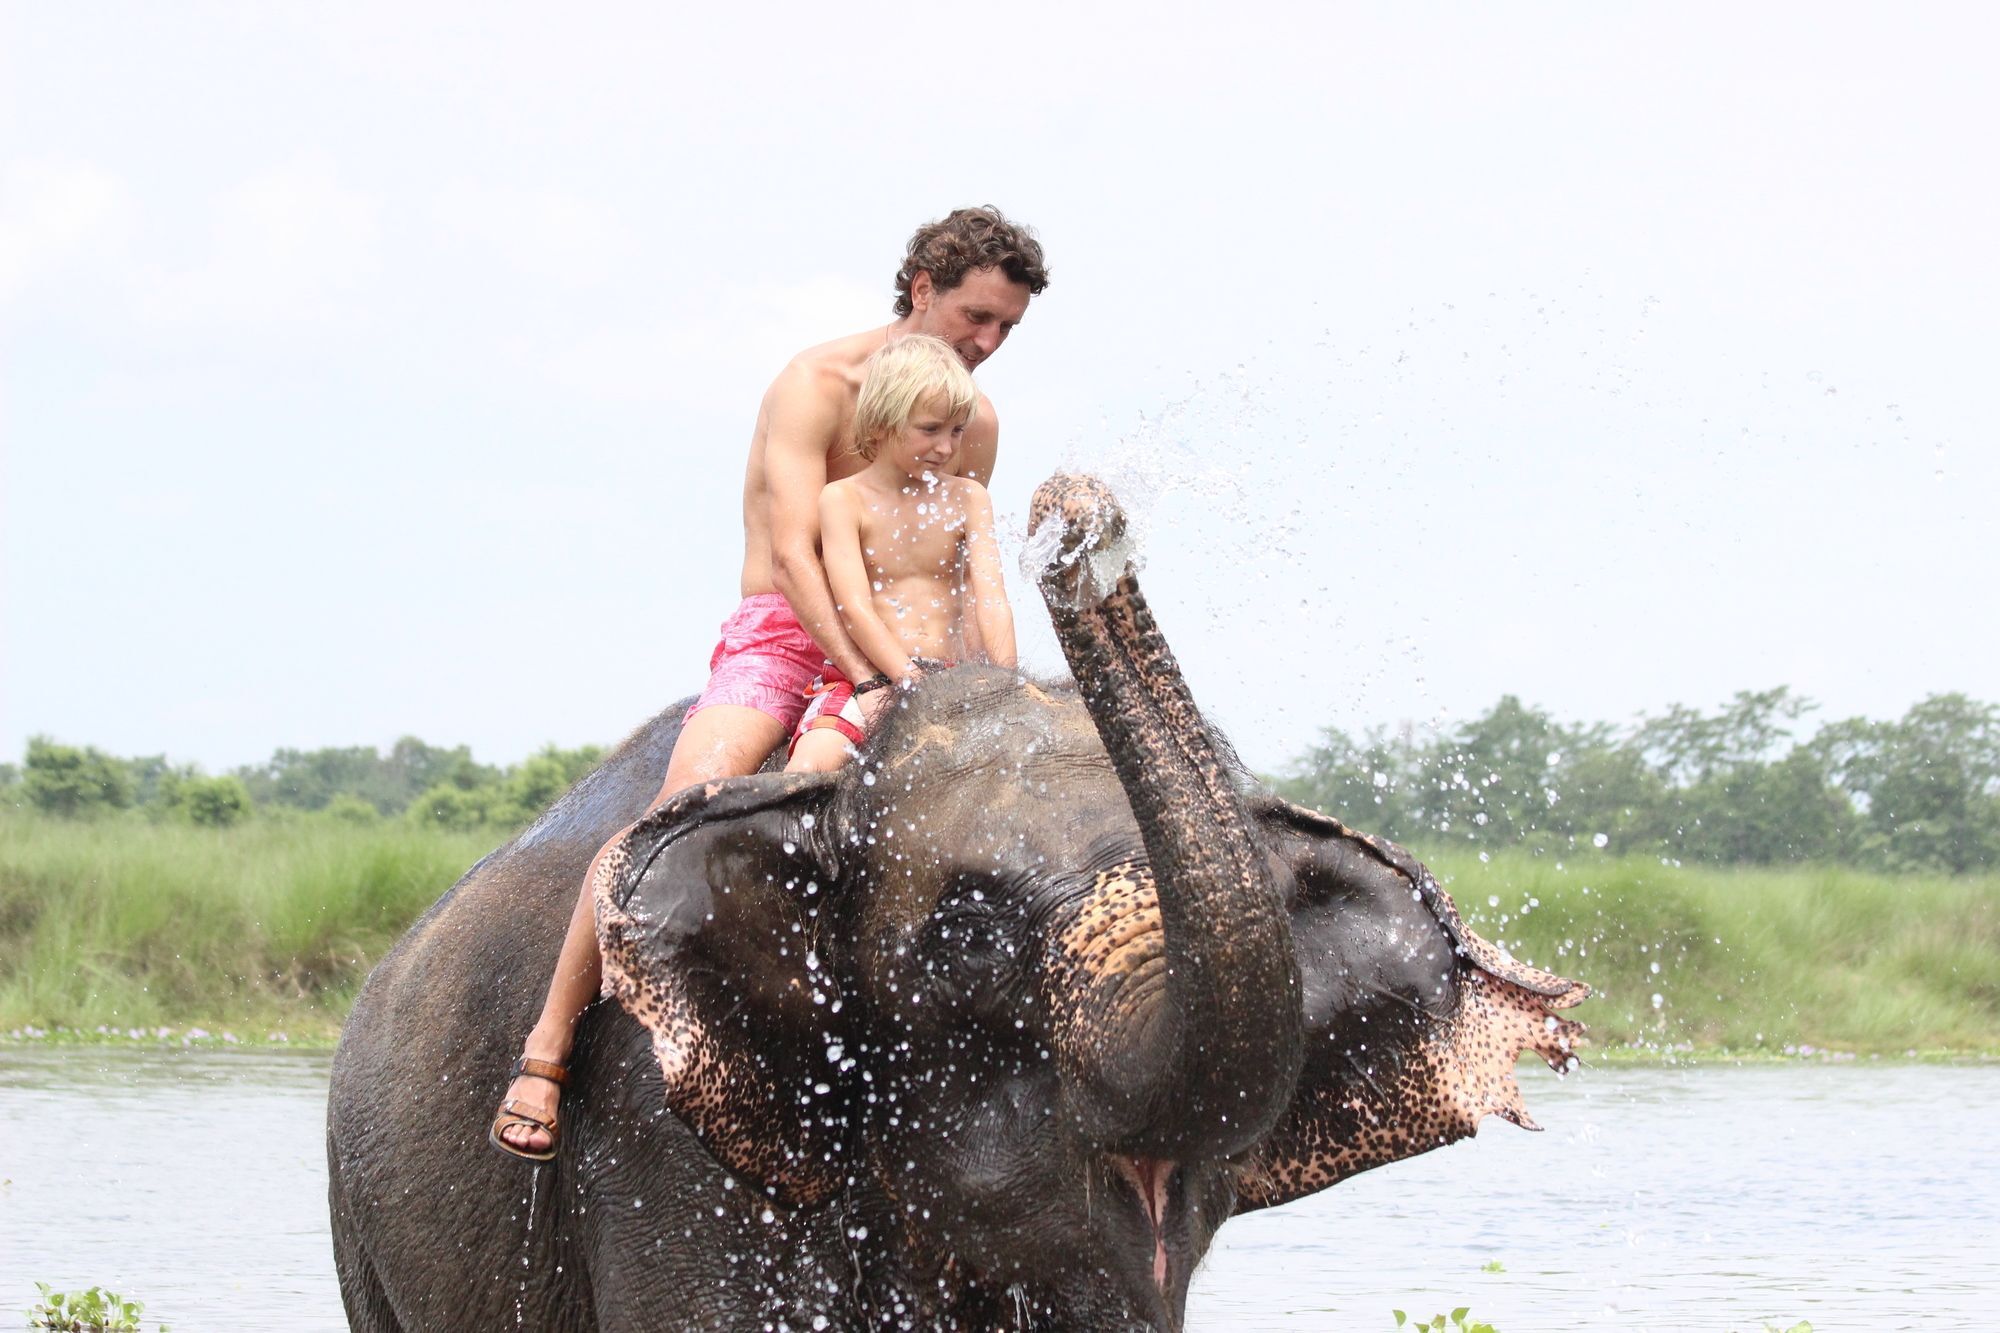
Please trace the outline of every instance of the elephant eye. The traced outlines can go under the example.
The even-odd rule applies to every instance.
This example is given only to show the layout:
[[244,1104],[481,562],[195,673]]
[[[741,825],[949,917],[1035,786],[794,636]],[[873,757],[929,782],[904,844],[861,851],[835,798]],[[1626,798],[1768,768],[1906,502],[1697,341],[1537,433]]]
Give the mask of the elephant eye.
[[964,947],[1012,936],[1006,921],[1012,915],[1003,896],[1001,883],[996,876],[974,871],[955,874],[933,909],[925,934],[938,939],[954,941]]
[[1023,947],[1024,924],[1018,898],[1004,878],[978,871],[954,874],[920,932],[916,958],[930,984],[947,999],[971,1006],[978,1013],[1009,1004],[1008,996],[1022,988],[1018,980],[1029,950]]

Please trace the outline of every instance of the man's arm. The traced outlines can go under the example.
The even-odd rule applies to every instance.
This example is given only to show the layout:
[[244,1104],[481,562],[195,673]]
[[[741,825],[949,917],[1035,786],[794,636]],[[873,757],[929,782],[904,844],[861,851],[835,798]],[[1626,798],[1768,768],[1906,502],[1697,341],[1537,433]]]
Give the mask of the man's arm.
[[860,503],[847,486],[836,484],[823,490],[819,504],[821,536],[827,574],[838,614],[852,639],[865,655],[870,666],[859,674],[848,674],[849,681],[858,682],[878,672],[898,682],[913,675],[912,663],[899,637],[882,621],[875,609],[871,579],[860,544]]
[[1005,591],[1001,560],[995,536],[990,498],[983,485],[969,484],[963,485],[966,516],[964,544],[972,616],[988,662],[1011,669],[1017,665],[1017,654],[1011,610]]
[[997,458],[999,426],[991,401],[982,393],[972,420],[968,424],[960,445],[965,462],[957,474],[984,486],[989,486]]
[[841,672],[853,681],[873,675],[873,669],[844,629],[835,610],[818,550],[820,494],[826,484],[826,453],[844,426],[845,397],[821,383],[810,367],[788,366],[772,389],[764,447],[765,482],[768,495],[773,582],[809,634]]

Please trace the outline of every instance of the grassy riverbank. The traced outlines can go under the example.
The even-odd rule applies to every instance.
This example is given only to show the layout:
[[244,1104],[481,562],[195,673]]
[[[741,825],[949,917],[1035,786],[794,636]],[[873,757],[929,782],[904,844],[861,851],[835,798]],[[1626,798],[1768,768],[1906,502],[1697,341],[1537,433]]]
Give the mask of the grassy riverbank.
[[225,830],[131,819],[77,823],[12,814],[0,818],[0,1034],[20,1029],[206,1029],[261,1040],[278,1031],[295,1041],[330,1041],[368,969],[419,913],[493,845],[496,835],[424,829],[397,821],[358,826],[326,818],[257,821]]
[[[1527,959],[1591,983],[1598,993],[1581,1011],[1603,1058],[1646,1058],[1681,1048],[1781,1055],[1805,1048],[1873,1054],[2000,1054],[2000,877],[1878,876],[1834,868],[1768,871],[1679,868],[1640,858],[1503,856],[1487,863],[1447,852],[1429,858],[1474,927]],[[308,817],[213,830],[134,819],[79,823],[0,812],[0,1036],[29,1028],[68,1034],[201,1029],[257,1042],[279,1032],[295,1043],[330,1041],[367,969],[408,924],[502,835],[422,829],[395,820],[359,825]]]
[[1430,860],[1475,928],[1524,958],[1591,983],[1597,993],[1580,1011],[1601,1054],[1682,1047],[1778,1055],[1805,1048],[1900,1056],[1945,1053],[2000,1054],[2000,877],[1888,876],[1835,868],[1769,870],[1680,868],[1641,858],[1509,856],[1485,863],[1446,854]]

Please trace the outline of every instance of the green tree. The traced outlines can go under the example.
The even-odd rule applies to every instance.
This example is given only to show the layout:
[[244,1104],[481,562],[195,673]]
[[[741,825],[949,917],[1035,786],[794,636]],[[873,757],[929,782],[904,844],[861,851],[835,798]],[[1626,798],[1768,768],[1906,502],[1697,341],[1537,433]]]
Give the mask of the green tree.
[[174,776],[187,777],[196,771],[189,765],[173,766],[163,754],[123,759],[132,780],[134,806],[143,807],[154,805],[162,799],[162,786]]
[[234,775],[208,777],[196,771],[184,774],[170,770],[160,783],[160,804],[167,811],[196,825],[210,827],[228,827],[240,823],[250,815],[253,808],[250,795],[244,783]]
[[1509,694],[1485,714],[1425,744],[1377,729],[1360,741],[1329,727],[1276,785],[1286,795],[1398,840],[1467,839],[1479,844],[1545,846],[1602,836],[1614,850],[1652,850],[1717,862],[1764,863],[1837,860],[1960,872],[2000,866],[2000,708],[1951,693],[1928,697],[1894,723],[1855,718],[1825,726],[1807,743],[1792,742],[1794,726],[1817,706],[1783,686],[1739,693],[1712,715],[1678,704],[1622,734],[1608,725],[1566,726]]
[[31,805],[48,814],[73,818],[105,810],[126,808],[132,803],[133,783],[127,764],[94,748],[58,745],[45,736],[30,738],[24,762],[23,794]]
[[526,825],[567,791],[571,781],[560,759],[545,752],[532,757],[513,769],[502,784],[492,810],[497,821],[515,825]]
[[369,824],[379,822],[383,816],[373,804],[353,794],[342,792],[335,795],[324,809],[325,814],[340,821],[356,824]]
[[476,829],[494,823],[496,790],[491,787],[465,788],[447,782],[437,784],[417,796],[405,810],[404,817],[419,825],[456,830]]
[[562,797],[576,780],[596,767],[603,752],[594,745],[566,750],[550,745],[511,769],[496,781],[489,779],[462,786],[465,777],[484,778],[493,770],[457,768],[447,779],[435,783],[410,804],[409,814],[417,822],[452,828],[467,828],[485,825],[509,828],[522,828]]
[[1408,731],[1393,736],[1379,727],[1358,743],[1336,727],[1326,727],[1315,744],[1273,786],[1288,799],[1322,811],[1349,824],[1398,840],[1416,833],[1423,806],[1422,778],[1423,756]]
[[1842,791],[1828,781],[1823,761],[1806,747],[1798,747],[1778,763],[1744,762],[1713,772],[1679,795],[1680,828],[1666,841],[1685,857],[1715,862],[1761,864],[1838,859],[1855,824],[1855,810]]
[[1602,835],[1609,851],[1622,852],[1657,846],[1661,837],[1661,812],[1669,799],[1669,788],[1633,741],[1618,739],[1607,724],[1600,724],[1573,732],[1550,780],[1560,799],[1550,812],[1550,828],[1580,841],[1593,843]]
[[1485,714],[1461,726],[1436,749],[1431,760],[1433,792],[1430,809],[1437,831],[1486,845],[1510,845],[1545,830],[1559,829],[1563,821],[1552,813],[1561,800],[1558,769],[1577,734],[1509,693]]
[[1728,705],[1711,717],[1676,703],[1662,717],[1643,721],[1634,739],[1667,782],[1689,787],[1746,765],[1770,759],[1775,749],[1792,736],[1792,724],[1818,705],[1792,693],[1786,685],[1762,691],[1739,691]]
[[1959,692],[1926,697],[1894,723],[1852,718],[1823,729],[1812,744],[1838,782],[1866,809],[1864,855],[1894,868],[1933,868],[1959,872],[2000,866],[2000,706],[1975,702]]
[[498,780],[497,770],[473,762],[468,747],[438,748],[411,736],[397,741],[386,758],[371,746],[331,747],[309,751],[281,749],[265,764],[236,770],[257,803],[289,806],[309,811],[325,809],[342,792],[369,801],[381,814],[401,813],[417,794],[441,783],[469,790]]
[[416,793],[440,783],[447,783],[462,790],[468,790],[494,783],[500,776],[497,769],[474,762],[467,746],[448,748],[430,746],[414,736],[405,736],[396,742],[382,765],[396,789],[403,793],[403,804]]
[[327,747],[310,751],[286,748],[276,751],[268,762],[235,770],[257,803],[281,805],[304,810],[324,809],[336,794],[344,792],[367,799],[381,808],[384,802],[393,802],[393,795],[380,777],[381,758],[372,746]]

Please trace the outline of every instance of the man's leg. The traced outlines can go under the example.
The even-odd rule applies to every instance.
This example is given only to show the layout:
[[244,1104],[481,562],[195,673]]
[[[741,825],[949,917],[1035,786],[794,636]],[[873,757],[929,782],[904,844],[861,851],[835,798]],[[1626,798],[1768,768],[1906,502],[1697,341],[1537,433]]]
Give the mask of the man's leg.
[[[703,709],[685,721],[671,755],[665,780],[648,813],[679,791],[702,782],[754,773],[787,732],[783,722],[751,707],[717,704]],[[596,941],[592,887],[599,859],[630,830],[628,825],[602,847],[585,875],[541,1014],[523,1045],[524,1057],[566,1064],[582,1012],[598,995],[601,979],[601,961]],[[546,1079],[525,1074],[511,1083],[504,1097],[545,1118],[554,1118],[559,1098],[558,1086]],[[534,1125],[515,1123],[503,1128],[500,1136],[511,1146],[531,1152],[546,1152],[553,1139],[548,1132]]]
[[782,721],[752,707],[716,703],[686,719],[672,752],[662,788],[650,808],[656,808],[675,793],[701,782],[754,773],[789,731]]

